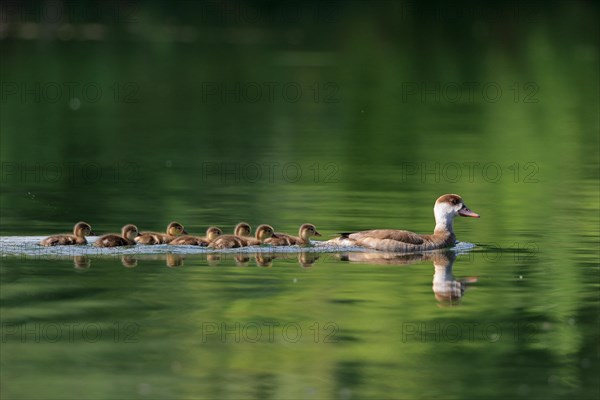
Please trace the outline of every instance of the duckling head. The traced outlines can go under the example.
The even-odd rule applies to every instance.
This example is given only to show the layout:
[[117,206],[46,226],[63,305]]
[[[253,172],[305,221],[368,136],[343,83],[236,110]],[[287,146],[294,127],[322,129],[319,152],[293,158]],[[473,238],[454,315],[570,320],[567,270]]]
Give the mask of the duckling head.
[[251,232],[251,228],[249,224],[244,222],[239,222],[236,226],[234,230],[234,235],[239,236],[250,236]]
[[74,226],[74,230],[73,231],[74,235],[80,237],[93,235],[91,227],[88,223],[81,221]]
[[167,234],[171,236],[178,236],[183,234],[187,234],[187,233],[184,229],[183,225],[177,222],[174,221],[170,223],[169,224],[167,228]]
[[316,229],[316,227],[312,224],[302,224],[299,230],[299,236],[305,240],[308,240],[309,237],[314,236],[322,236]]
[[206,237],[211,241],[215,240],[217,237],[223,234],[222,230],[220,228],[216,227],[212,226],[214,227],[209,227],[206,232]]
[[480,218],[480,216],[468,208],[461,197],[455,194],[445,194],[437,199],[434,206],[434,213],[436,221],[436,225],[442,225],[447,227],[451,226],[454,217],[458,216]]
[[261,242],[268,238],[275,237],[277,237],[274,232],[274,228],[269,225],[268,225],[262,224],[264,225],[260,225],[256,228],[255,237]]
[[139,236],[139,231],[136,225],[129,224],[122,227],[122,236],[127,239],[130,240],[134,240],[135,237]]

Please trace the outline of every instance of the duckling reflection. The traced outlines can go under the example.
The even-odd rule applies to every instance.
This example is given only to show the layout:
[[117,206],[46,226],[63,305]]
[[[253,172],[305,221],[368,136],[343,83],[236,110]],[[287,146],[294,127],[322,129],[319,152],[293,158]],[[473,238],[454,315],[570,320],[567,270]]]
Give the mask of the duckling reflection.
[[184,257],[178,254],[167,253],[166,256],[166,266],[170,268],[174,268],[181,267],[184,265]]
[[261,253],[256,253],[255,258],[256,265],[260,267],[272,267],[273,265],[273,261],[276,257],[271,254]]
[[207,264],[210,266],[215,266],[219,265],[221,260],[221,256],[218,254],[208,254],[207,257]]
[[73,260],[74,266],[74,268],[79,269],[81,270],[90,268],[91,264],[91,260],[89,257],[85,256],[74,256]]
[[134,268],[138,266],[138,259],[135,258],[135,257],[128,255],[123,255],[121,258],[121,263],[124,267],[129,268]]
[[312,267],[316,262],[319,258],[319,254],[318,253],[310,252],[300,252],[298,255],[298,262],[301,267],[306,268]]
[[250,259],[250,257],[246,255],[237,255],[233,258],[235,259],[236,266],[248,266]]
[[440,250],[423,253],[408,254],[390,253],[343,253],[339,255],[341,260],[345,261],[384,265],[409,265],[417,262],[429,260],[433,262],[434,270],[432,289],[436,298],[441,305],[458,305],[460,302],[469,284],[477,282],[477,277],[469,277],[462,279],[456,280],[453,274],[453,265],[457,255],[453,251],[445,250]]

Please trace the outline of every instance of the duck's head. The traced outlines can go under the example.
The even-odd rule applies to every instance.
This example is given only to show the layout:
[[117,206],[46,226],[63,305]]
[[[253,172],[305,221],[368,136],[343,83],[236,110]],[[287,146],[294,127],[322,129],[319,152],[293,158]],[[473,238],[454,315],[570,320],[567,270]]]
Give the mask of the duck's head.
[[134,240],[135,237],[139,236],[139,232],[138,227],[132,224],[129,224],[122,227],[122,237],[123,237],[129,240]]
[[251,230],[251,228],[249,224],[244,222],[239,222],[236,226],[234,230],[234,235],[239,236],[250,236]]
[[223,234],[222,230],[220,228],[212,226],[207,229],[206,234],[207,239],[211,241],[215,240],[217,237]]
[[317,230],[315,226],[312,224],[304,224],[300,226],[299,232],[299,236],[307,241],[309,237],[314,236],[322,236]]
[[168,235],[173,236],[178,236],[184,234],[188,234],[188,233],[180,223],[174,221],[170,223],[169,224],[166,231]]
[[74,227],[73,232],[75,236],[81,237],[95,235],[92,231],[91,227],[88,223],[81,221],[74,225]]
[[434,208],[434,212],[436,220],[436,223],[450,223],[456,215],[457,216],[480,218],[480,216],[468,208],[461,197],[455,194],[445,194],[437,199]]
[[269,225],[268,225],[262,224],[264,225],[260,225],[256,228],[255,237],[261,242],[268,238],[275,237],[277,237],[274,232],[274,228]]

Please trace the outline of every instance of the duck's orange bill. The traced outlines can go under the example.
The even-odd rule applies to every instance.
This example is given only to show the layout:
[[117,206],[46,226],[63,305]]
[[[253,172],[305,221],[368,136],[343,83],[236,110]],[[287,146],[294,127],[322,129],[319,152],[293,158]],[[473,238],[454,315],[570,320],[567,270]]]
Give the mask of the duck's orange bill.
[[463,206],[458,212],[459,215],[466,217],[480,218],[480,215],[472,211],[465,206]]

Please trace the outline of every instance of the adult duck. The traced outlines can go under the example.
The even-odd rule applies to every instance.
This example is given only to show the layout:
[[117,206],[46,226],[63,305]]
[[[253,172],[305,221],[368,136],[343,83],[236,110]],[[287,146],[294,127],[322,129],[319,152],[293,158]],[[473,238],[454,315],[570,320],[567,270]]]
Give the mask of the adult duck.
[[455,194],[445,194],[437,199],[434,206],[434,212],[436,224],[433,235],[425,235],[403,230],[381,229],[371,230],[349,233],[342,233],[340,237],[331,240],[326,243],[344,246],[359,246],[377,250],[396,252],[408,252],[433,250],[452,246],[457,242],[453,229],[453,221],[456,216],[479,218],[480,216],[468,208],[461,197]]

